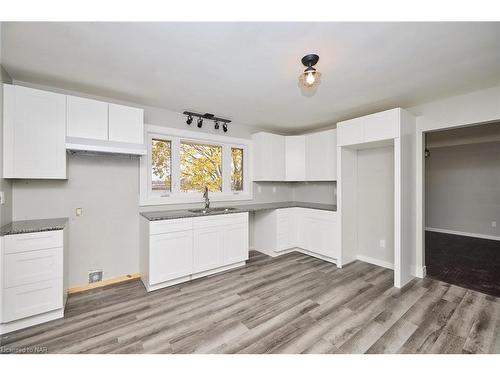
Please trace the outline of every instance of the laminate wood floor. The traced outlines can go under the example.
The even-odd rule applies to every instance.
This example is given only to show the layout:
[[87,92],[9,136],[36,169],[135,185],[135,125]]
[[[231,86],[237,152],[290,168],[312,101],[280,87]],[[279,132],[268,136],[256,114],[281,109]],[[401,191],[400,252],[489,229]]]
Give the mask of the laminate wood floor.
[[416,279],[400,291],[392,286],[393,271],[358,261],[340,269],[329,263],[297,253],[292,253],[274,258],[253,251],[247,265],[234,270],[153,292],[147,293],[140,282],[131,282],[73,295],[69,297],[64,318],[2,336],[0,345],[3,352],[14,351],[18,348],[46,348],[47,353],[489,353],[498,350],[497,338],[500,322],[500,299],[432,279]]

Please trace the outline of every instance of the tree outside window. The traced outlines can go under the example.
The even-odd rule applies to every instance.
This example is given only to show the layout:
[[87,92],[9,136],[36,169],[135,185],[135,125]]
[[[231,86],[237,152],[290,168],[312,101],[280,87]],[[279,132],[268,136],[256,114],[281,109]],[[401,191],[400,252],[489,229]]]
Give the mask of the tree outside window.
[[181,192],[203,192],[206,186],[210,192],[222,192],[222,147],[220,146],[193,143],[189,142],[181,142],[180,147],[180,188]]
[[166,140],[154,139],[152,141],[152,190],[157,191],[171,191],[171,142]]
[[231,191],[243,191],[243,149],[239,148],[231,148]]

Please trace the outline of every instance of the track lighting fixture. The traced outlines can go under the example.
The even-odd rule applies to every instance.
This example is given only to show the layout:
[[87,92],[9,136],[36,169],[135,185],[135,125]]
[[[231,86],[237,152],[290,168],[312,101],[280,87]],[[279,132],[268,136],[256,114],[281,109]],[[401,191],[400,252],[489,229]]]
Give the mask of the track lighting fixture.
[[186,124],[190,125],[193,121],[193,117],[198,117],[197,123],[197,127],[202,128],[204,119],[214,121],[214,130],[220,130],[220,125],[222,122],[222,130],[226,133],[228,130],[228,124],[232,121],[224,118],[217,117],[213,114],[209,113],[202,114],[188,111],[184,111],[183,114],[187,115]]
[[315,54],[310,54],[302,57],[302,64],[307,67],[304,72],[299,76],[299,84],[304,88],[312,88],[318,86],[320,82],[321,73],[313,67],[319,62],[319,56]]

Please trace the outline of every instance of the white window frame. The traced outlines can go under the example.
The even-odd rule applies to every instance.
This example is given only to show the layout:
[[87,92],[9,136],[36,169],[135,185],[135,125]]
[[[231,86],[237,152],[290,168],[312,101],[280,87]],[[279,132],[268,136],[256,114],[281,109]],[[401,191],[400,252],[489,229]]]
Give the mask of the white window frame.
[[[147,154],[140,158],[140,206],[203,202],[202,192],[180,192],[180,145],[181,141],[218,146],[222,146],[222,192],[209,192],[209,199],[213,202],[248,200],[253,199],[251,164],[251,140],[190,131],[153,125],[145,125],[145,138],[147,146]],[[171,192],[152,191],[151,180],[151,162],[152,158],[151,152],[152,138],[171,141]],[[243,191],[231,191],[231,148],[243,148]]]

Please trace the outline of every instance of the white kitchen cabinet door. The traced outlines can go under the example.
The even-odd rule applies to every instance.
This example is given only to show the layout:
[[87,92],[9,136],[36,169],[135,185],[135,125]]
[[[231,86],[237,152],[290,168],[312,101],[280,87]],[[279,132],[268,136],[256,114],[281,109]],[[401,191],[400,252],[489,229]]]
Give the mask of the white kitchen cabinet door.
[[65,145],[66,133],[66,96],[59,94],[13,85],[4,85],[4,133],[3,148],[4,163],[3,178],[10,178],[66,179],[66,149]]
[[306,171],[306,163],[305,136],[286,136],[285,139],[285,176],[287,181],[305,181]]
[[277,212],[277,247],[278,251],[281,251],[296,247],[297,245],[297,226],[295,208],[287,208],[283,209],[279,209]]
[[306,135],[306,181],[333,181],[337,179],[337,130],[335,129]]
[[143,109],[109,103],[109,141],[124,142],[138,144],[144,144],[144,113]]
[[305,212],[303,218],[303,229],[304,245],[306,250],[331,258],[337,259],[337,250],[336,241],[338,234],[337,223],[332,221],[326,220],[315,213]]
[[285,137],[278,135],[271,134],[271,148],[270,152],[271,158],[268,162],[271,163],[272,169],[272,175],[271,181],[285,181],[285,167],[286,163],[285,158]]
[[149,269],[149,278],[150,284],[155,284],[192,274],[193,262],[193,239],[192,230],[185,231],[152,235],[150,239]]
[[223,266],[224,229],[218,225],[214,227],[195,229],[193,232],[193,273],[196,273],[213,269]]
[[71,96],[67,96],[67,137],[74,137],[91,139],[108,140],[108,103],[89,99]]
[[351,145],[360,144],[364,142],[364,117],[360,117],[355,119],[344,121],[337,124],[337,142],[338,146],[346,146]]
[[380,112],[363,117],[364,121],[364,142],[371,142],[391,139],[399,137],[399,108],[386,111]]
[[285,181],[285,137],[283,136],[264,132],[260,132],[252,135],[253,143],[254,164],[253,167],[254,172],[253,175],[254,181]]
[[248,229],[248,222],[245,223],[231,224],[224,228],[224,241],[223,264],[227,265],[247,260],[249,256]]

